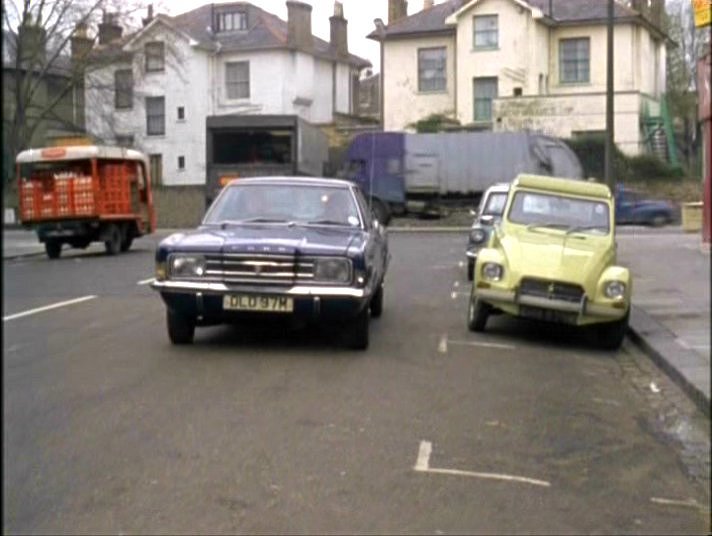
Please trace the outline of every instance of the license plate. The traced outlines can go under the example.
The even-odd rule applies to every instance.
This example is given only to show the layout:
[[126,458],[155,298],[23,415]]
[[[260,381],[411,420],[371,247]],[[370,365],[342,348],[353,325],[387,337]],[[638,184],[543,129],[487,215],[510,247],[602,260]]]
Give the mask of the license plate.
[[223,301],[223,306],[225,310],[249,311],[260,312],[289,313],[293,312],[293,299],[288,297],[276,296],[252,295],[225,295]]

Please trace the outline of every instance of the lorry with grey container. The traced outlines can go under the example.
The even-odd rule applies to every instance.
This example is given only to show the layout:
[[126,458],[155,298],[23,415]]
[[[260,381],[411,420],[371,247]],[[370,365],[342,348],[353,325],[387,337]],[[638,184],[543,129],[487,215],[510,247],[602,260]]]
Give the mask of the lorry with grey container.
[[518,174],[523,173],[578,179],[583,179],[583,169],[577,156],[562,140],[539,133],[527,132],[447,132],[428,134],[413,134],[398,132],[362,133],[353,139],[347,150],[341,176],[358,184],[369,197],[374,211],[382,221],[387,222],[392,214],[402,214],[406,212],[438,212],[444,200],[452,198],[477,198],[490,186],[496,183],[512,181]]

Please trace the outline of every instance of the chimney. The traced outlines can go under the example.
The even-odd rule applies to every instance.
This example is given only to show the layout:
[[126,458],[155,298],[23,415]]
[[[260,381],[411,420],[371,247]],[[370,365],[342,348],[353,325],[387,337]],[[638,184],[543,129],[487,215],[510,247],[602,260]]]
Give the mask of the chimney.
[[434,0],[424,0],[423,5],[423,10],[427,10],[433,7],[434,5]]
[[18,49],[20,64],[30,68],[30,66],[40,66],[44,64],[46,57],[46,30],[37,24],[33,23],[29,13],[18,28]]
[[75,31],[71,38],[71,57],[73,62],[80,62],[86,57],[93,47],[93,39],[88,37],[87,32],[88,27],[86,22],[78,22],[75,27]]
[[407,0],[388,0],[388,25],[392,24],[398,20],[403,18],[407,16]]
[[313,46],[313,37],[311,29],[311,14],[312,8],[310,5],[294,0],[288,0],[286,3],[288,10],[288,45],[291,47],[304,50],[312,50]]
[[99,44],[107,44],[120,38],[122,34],[122,27],[116,23],[116,14],[104,12],[102,23],[99,24]]
[[153,19],[153,4],[149,4],[147,10],[148,10],[147,17],[142,19],[142,22],[144,27],[148,25]]
[[331,50],[339,57],[345,57],[349,54],[348,50],[347,27],[348,21],[344,18],[342,2],[337,0],[334,4],[334,15],[330,19],[330,42]]

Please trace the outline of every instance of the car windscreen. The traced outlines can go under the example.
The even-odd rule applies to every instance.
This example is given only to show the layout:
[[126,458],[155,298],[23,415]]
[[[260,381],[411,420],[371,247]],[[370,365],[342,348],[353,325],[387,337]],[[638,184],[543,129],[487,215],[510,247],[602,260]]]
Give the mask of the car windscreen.
[[591,199],[585,199],[550,193],[535,192],[520,190],[515,193],[508,216],[509,221],[518,224],[557,228],[565,230],[573,230],[598,234],[608,234],[610,229],[609,208],[607,203]]
[[359,227],[361,223],[357,205],[349,188],[317,185],[297,184],[240,184],[228,186],[215,201],[204,219],[205,224],[262,222],[263,223],[300,223],[305,224]]

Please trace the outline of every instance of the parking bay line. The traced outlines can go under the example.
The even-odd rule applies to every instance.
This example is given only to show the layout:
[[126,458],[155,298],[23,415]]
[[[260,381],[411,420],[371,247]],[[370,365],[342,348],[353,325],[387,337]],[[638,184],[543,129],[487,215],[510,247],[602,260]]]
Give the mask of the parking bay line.
[[3,317],[3,322],[4,322],[50,310],[79,303],[97,298],[96,294],[82,297],[37,308]]
[[447,344],[466,346],[470,346],[490,348],[500,349],[507,350],[515,350],[518,348],[514,345],[499,343],[491,343],[489,342],[475,341],[455,340],[447,339]]
[[499,480],[523,483],[546,487],[551,487],[550,483],[546,481],[519,476],[494,473],[477,472],[438,468],[431,468],[429,465],[429,459],[432,452],[432,443],[428,441],[421,441],[417,459],[414,469],[417,472],[422,472],[460,476]]
[[153,278],[150,278],[137,282],[137,285],[147,285],[155,281],[155,278],[151,277]]

